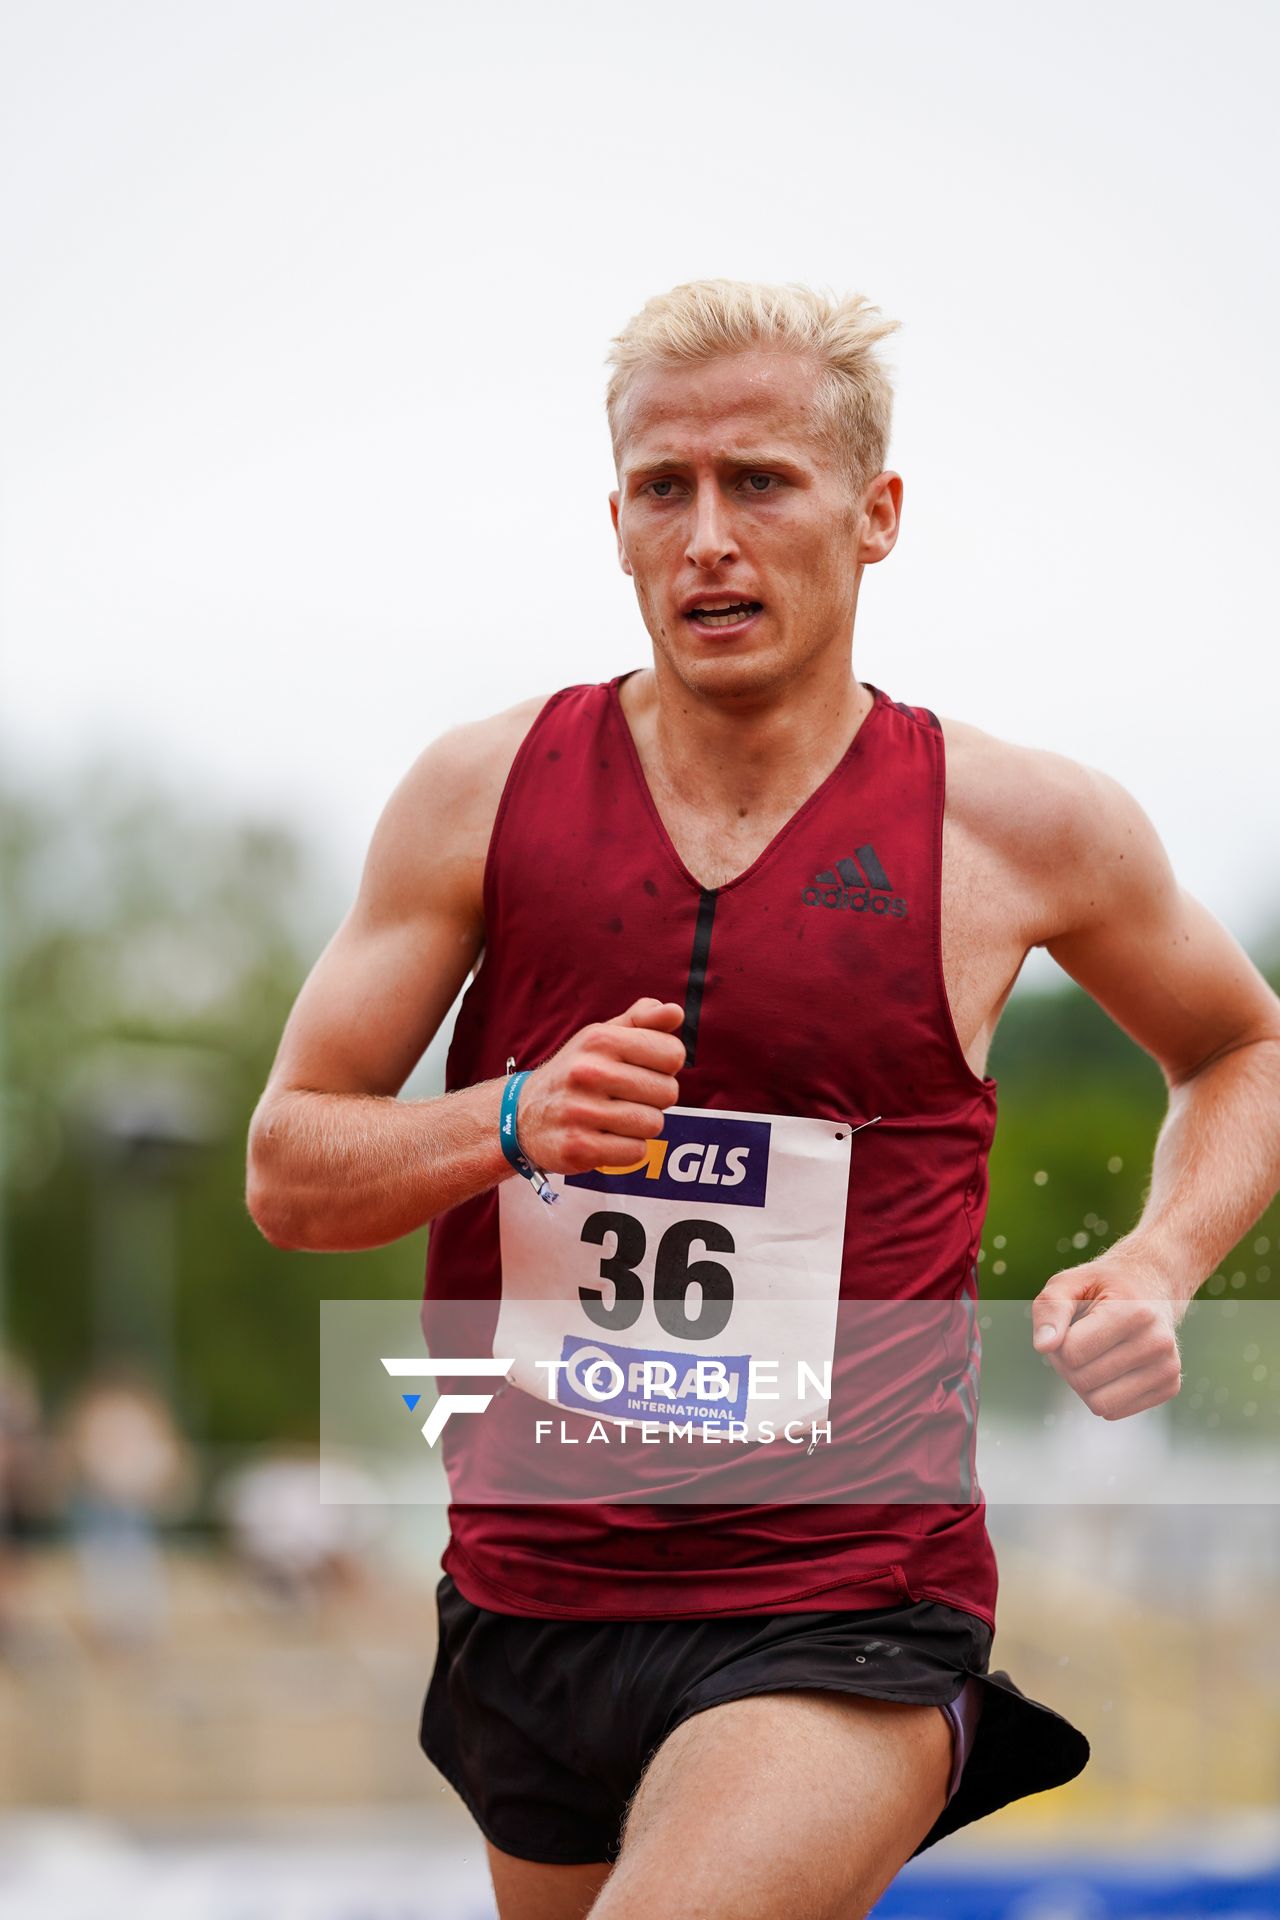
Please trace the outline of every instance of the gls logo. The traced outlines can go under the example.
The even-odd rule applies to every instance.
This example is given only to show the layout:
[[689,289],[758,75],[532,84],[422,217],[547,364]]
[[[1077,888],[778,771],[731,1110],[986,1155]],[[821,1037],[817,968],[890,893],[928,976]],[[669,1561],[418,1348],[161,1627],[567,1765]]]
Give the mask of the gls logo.
[[662,1135],[647,1142],[643,1156],[629,1165],[602,1167],[567,1176],[564,1184],[618,1195],[626,1193],[687,1201],[695,1197],[699,1203],[761,1207],[765,1206],[771,1130],[769,1122],[716,1114],[713,1110],[667,1110]]
[[[425,1360],[419,1356],[409,1357],[384,1357],[381,1362],[388,1373],[397,1378],[433,1378],[438,1375],[496,1376],[505,1377],[514,1361],[508,1358],[474,1358]],[[491,1392],[468,1394],[445,1393],[439,1396],[421,1430],[429,1445],[434,1445],[450,1416],[454,1412],[483,1412],[496,1396]],[[421,1396],[404,1392],[401,1396],[410,1411],[414,1410]]]
[[823,871],[816,876],[816,883],[803,888],[802,897],[804,904],[898,918],[905,917],[908,911],[905,899],[897,895],[873,847],[868,844],[856,848],[856,859],[847,856],[835,861],[833,870]]

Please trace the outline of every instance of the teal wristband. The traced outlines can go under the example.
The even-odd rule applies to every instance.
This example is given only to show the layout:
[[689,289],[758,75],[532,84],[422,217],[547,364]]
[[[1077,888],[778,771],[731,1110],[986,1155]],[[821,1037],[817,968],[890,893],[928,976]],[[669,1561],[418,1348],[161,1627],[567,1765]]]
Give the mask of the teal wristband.
[[520,1147],[517,1128],[517,1116],[519,1099],[524,1083],[529,1077],[529,1070],[510,1073],[504,1087],[501,1101],[499,1131],[501,1148],[509,1164],[533,1185],[540,1198],[549,1204],[554,1204],[559,1196],[551,1186],[547,1175],[526,1156]]

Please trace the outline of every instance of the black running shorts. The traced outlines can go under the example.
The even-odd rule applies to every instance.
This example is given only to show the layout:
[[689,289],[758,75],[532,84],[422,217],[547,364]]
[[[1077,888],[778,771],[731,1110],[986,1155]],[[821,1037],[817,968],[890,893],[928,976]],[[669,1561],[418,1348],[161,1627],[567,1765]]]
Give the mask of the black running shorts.
[[951,1799],[918,1850],[1013,1800],[1075,1778],[1088,1760],[1088,1740],[1065,1718],[1023,1694],[1005,1672],[988,1672],[991,1633],[977,1616],[932,1601],[861,1611],[720,1616],[703,1621],[559,1621],[500,1614],[470,1604],[446,1574],[438,1585],[439,1647],[421,1718],[421,1748],[463,1798],[485,1837],[505,1853],[533,1861],[566,1864],[613,1861],[618,1856],[624,1812],[649,1758],[676,1726],[706,1708],[753,1695],[796,1689],[830,1690],[942,1707],[972,1697],[966,1678],[974,1675],[981,1692],[979,1716],[968,1712],[954,1751],[964,1762]]

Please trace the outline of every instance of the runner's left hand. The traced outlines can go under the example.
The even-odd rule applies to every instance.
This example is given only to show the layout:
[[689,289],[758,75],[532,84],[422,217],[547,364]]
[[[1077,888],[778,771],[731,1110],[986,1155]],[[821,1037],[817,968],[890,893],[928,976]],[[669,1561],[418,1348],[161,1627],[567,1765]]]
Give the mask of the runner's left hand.
[[1052,1277],[1032,1304],[1033,1345],[1094,1413],[1107,1420],[1120,1419],[1158,1405],[1174,1397],[1181,1388],[1181,1365],[1176,1330],[1186,1306],[1152,1265],[1115,1250]]

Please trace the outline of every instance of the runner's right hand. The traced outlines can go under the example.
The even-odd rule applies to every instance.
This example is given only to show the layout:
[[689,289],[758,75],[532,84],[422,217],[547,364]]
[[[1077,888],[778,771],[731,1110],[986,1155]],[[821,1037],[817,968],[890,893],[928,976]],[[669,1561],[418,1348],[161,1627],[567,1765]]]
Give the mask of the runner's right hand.
[[531,1072],[520,1093],[517,1126],[521,1149],[530,1160],[548,1172],[575,1173],[603,1165],[626,1165],[642,1158],[646,1141],[661,1134],[665,1110],[679,1101],[679,1087],[675,1076],[685,1061],[685,1048],[675,1034],[685,1018],[681,1006],[643,997],[617,1018],[588,1026],[572,1037],[550,1060]]

